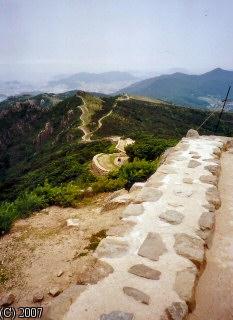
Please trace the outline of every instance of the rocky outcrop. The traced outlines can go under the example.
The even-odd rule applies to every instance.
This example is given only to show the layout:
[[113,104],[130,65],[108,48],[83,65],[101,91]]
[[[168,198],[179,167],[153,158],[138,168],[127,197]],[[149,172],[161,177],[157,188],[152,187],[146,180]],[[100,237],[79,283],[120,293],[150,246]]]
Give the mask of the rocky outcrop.
[[53,133],[53,128],[51,122],[47,122],[45,125],[44,129],[41,130],[37,136],[35,142],[37,146],[40,146],[50,138]]

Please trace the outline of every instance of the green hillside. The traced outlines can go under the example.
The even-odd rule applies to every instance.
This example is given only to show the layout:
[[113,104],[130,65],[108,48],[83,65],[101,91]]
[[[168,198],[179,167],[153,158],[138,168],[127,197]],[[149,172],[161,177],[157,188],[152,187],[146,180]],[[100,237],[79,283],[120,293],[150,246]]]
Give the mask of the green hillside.
[[[70,205],[77,205],[81,199],[90,196],[87,190],[91,186],[94,193],[98,192],[115,190],[124,187],[128,188],[136,181],[143,181],[156,170],[159,156],[169,147],[174,145],[191,128],[197,128],[210,113],[200,110],[175,106],[158,100],[154,101],[148,101],[141,99],[123,97],[123,100],[116,97],[101,96],[97,97],[84,92],[72,92],[59,95],[53,95],[43,94],[35,97],[23,96],[5,100],[0,112],[0,233],[8,230],[15,219],[26,216],[36,210],[54,204],[65,206]],[[91,170],[91,159],[98,153],[114,153],[115,147],[109,136],[119,136],[135,139],[135,144],[126,148],[130,163],[123,165],[117,172],[112,172],[106,177],[96,177]],[[221,121],[218,134],[233,136],[233,113],[224,113]],[[85,125],[90,133],[91,141],[82,141],[83,131],[79,129],[82,122],[80,118],[82,112],[79,106],[83,106],[85,101]],[[215,114],[203,127],[199,133],[212,134],[219,115]]]
[[[118,102],[116,107],[110,116],[106,118],[100,130],[96,132],[95,137],[104,137],[112,135],[119,135],[136,139],[140,139],[140,136],[147,134],[162,138],[180,138],[184,136],[190,128],[198,128],[199,126],[210,113],[210,112],[197,109],[194,109],[177,106],[162,102],[147,102],[134,98],[132,99]],[[224,113],[219,127],[218,134],[221,135],[232,136],[233,132],[233,113]],[[205,124],[200,131],[201,134],[213,134],[218,118],[219,113],[215,113]]]

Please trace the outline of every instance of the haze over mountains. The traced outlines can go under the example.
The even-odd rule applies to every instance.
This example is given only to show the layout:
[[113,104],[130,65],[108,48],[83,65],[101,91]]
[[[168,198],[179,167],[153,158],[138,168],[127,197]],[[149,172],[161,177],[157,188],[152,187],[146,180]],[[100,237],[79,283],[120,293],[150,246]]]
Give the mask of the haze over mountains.
[[[209,72],[199,75],[191,75],[177,72],[177,73],[155,77],[138,82],[119,91],[120,93],[125,92],[136,95],[145,96],[166,100],[180,105],[198,107],[209,107],[214,106],[217,102],[225,97],[228,87],[233,84],[233,71],[224,70],[220,68],[217,68]],[[229,98],[233,99],[233,94],[232,90]],[[231,104],[233,108],[232,102]]]
[[[128,72],[113,71],[101,73],[94,73],[82,72],[64,76],[59,76],[45,83],[28,83],[17,81],[12,81],[0,82],[0,102],[10,96],[24,93],[28,93],[35,95],[41,92],[46,92],[59,93],[74,90],[79,90],[109,94],[120,93],[126,92],[133,95],[143,96],[165,100],[175,104],[186,106],[210,108],[218,105],[225,96],[228,86],[233,84],[233,71],[229,71],[218,68],[200,75],[195,75],[178,72],[170,74],[162,75],[143,80],[142,76],[136,76]],[[230,94],[228,106],[229,110],[233,109],[233,89]]]
[[58,92],[77,89],[82,90],[107,93],[112,93],[118,89],[115,88],[121,88],[129,85],[140,79],[127,72],[123,72],[111,71],[110,72],[100,73],[88,73],[86,72],[78,73],[56,80],[48,82],[48,88],[52,88],[49,90],[53,92]]
[[120,89],[144,78],[138,76],[137,77],[130,73],[127,72],[111,71],[110,72],[98,73],[94,73],[82,72],[64,76],[58,76],[54,79],[46,82],[34,82],[34,83],[27,81],[0,81],[0,101],[4,99],[7,96],[16,95],[24,93],[30,93],[34,92],[36,94],[39,92],[48,92],[59,93],[68,91],[73,90],[83,90],[91,92],[99,92],[107,94],[111,94]]

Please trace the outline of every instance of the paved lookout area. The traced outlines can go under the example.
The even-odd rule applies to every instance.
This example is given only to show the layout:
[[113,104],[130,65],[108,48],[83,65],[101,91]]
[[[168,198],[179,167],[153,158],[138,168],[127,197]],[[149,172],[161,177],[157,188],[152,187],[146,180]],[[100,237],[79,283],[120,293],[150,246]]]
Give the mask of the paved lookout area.
[[165,320],[171,319],[178,320],[186,319],[188,315],[195,307],[195,297],[194,293],[199,274],[204,268],[206,247],[210,246],[215,222],[215,210],[220,207],[221,201],[217,187],[221,167],[219,158],[230,143],[230,138],[198,136],[197,132],[190,130],[187,138],[183,138],[179,144],[168,153],[165,161],[141,188],[138,192],[132,192],[128,200],[128,205],[122,209],[122,220],[127,228],[106,238],[101,241],[95,253],[96,257],[103,263],[101,272],[105,272],[106,276],[95,284],[88,284],[70,307],[63,319],[70,320]]

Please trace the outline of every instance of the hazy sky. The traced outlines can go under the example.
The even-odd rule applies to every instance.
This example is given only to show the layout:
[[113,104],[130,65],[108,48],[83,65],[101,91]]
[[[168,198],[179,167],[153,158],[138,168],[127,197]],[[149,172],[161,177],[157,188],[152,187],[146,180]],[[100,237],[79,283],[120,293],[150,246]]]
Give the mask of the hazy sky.
[[164,72],[173,68],[183,68],[193,72],[202,72],[218,66],[227,69],[233,69],[233,0],[228,0],[0,0],[0,76],[15,78],[23,77],[34,73],[43,75],[87,71],[98,72],[112,70],[135,70],[153,72]]

